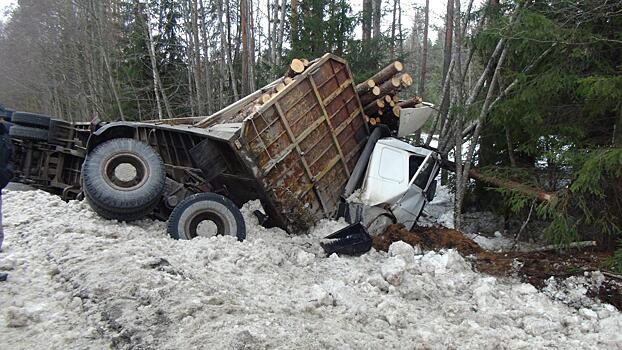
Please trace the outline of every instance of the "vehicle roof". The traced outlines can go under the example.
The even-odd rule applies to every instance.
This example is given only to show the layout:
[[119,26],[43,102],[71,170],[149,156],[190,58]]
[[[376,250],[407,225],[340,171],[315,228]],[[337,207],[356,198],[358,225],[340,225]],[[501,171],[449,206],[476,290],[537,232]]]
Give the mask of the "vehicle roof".
[[432,153],[436,153],[434,151],[423,147],[418,146],[414,146],[406,142],[396,138],[392,137],[387,138],[379,139],[378,143],[398,149],[417,154],[422,156],[426,156]]

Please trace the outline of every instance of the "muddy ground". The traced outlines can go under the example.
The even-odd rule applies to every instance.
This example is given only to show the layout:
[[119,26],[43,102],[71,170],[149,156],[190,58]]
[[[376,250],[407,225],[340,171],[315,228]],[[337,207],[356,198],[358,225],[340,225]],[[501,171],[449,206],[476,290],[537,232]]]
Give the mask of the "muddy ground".
[[410,232],[400,225],[392,225],[384,234],[374,238],[374,248],[387,252],[391,243],[401,240],[413,246],[419,245],[429,249],[456,249],[464,256],[472,259],[476,268],[481,272],[500,277],[518,276],[523,282],[529,283],[541,290],[551,283],[551,277],[556,281],[563,281],[574,276],[583,276],[594,271],[604,271],[605,280],[597,287],[590,288],[587,294],[591,297],[615,306],[618,310],[622,310],[622,279],[616,274],[606,269],[608,259],[612,257],[612,252],[606,252],[596,251],[592,248],[575,249],[564,251],[526,252],[493,252],[485,250],[474,241],[459,231],[442,227],[419,227]]

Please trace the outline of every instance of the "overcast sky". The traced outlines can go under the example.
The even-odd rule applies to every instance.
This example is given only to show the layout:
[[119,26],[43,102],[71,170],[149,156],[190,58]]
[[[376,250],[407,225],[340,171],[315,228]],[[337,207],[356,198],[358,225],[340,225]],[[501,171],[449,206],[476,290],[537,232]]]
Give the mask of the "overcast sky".
[[[415,6],[419,6],[423,7],[425,4],[425,0],[402,0],[402,24],[403,28],[408,30],[413,27],[414,11]],[[431,11],[430,18],[431,26],[438,26],[442,25],[447,2],[444,0],[430,0],[430,5]],[[0,0],[0,20],[4,20],[6,8],[17,3],[17,0]],[[350,2],[354,13],[359,13],[362,9],[362,4],[363,0],[354,0]],[[383,27],[389,27],[391,20],[391,13],[386,13],[383,19]],[[392,2],[391,0],[383,0],[385,9],[390,9]],[[482,2],[482,0],[478,0],[474,2],[477,4]],[[431,40],[435,39],[431,34]],[[258,0],[263,2],[266,0]]]
[[6,7],[16,4],[18,2],[15,0],[0,0],[0,19],[4,19],[4,14]]

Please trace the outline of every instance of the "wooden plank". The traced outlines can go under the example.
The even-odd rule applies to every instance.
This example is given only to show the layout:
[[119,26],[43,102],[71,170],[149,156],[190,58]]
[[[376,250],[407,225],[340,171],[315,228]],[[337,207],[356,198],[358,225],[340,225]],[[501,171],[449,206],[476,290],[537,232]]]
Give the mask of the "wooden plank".
[[340,84],[339,88],[329,95],[323,102],[324,106],[328,105],[329,104],[338,96],[350,85],[352,84],[352,79],[348,79],[341,84]]
[[[278,114],[284,126],[287,131],[289,137],[297,152],[298,152],[299,158],[308,177],[310,182],[314,184],[314,188],[316,182],[315,177],[312,173],[305,159],[304,154],[300,148],[298,141],[296,137],[291,130],[289,125],[287,122],[285,114],[282,109],[278,101],[275,105]],[[325,207],[325,201],[321,198],[321,194],[316,190],[316,194],[324,211],[324,212],[328,212],[328,208]]]
[[[350,177],[351,174],[346,161],[344,157],[342,152],[341,147],[336,137],[335,131],[330,122],[329,117],[324,104],[320,103],[325,119],[329,129],[331,132],[331,136],[339,154],[341,158],[348,177]],[[318,100],[318,101],[322,101],[318,90],[313,78],[309,76],[310,81],[314,92]]]

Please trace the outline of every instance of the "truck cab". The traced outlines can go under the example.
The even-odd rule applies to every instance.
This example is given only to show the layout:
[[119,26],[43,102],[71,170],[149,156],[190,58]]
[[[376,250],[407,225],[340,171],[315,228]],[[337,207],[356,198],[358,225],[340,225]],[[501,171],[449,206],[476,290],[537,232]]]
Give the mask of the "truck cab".
[[344,190],[337,217],[343,217],[350,224],[364,227],[367,234],[376,235],[381,234],[391,223],[403,224],[408,230],[413,227],[427,202],[433,200],[436,190],[436,180],[441,164],[441,156],[435,149],[414,145],[405,136],[410,135],[423,127],[433,111],[433,106],[429,104],[403,109],[399,129],[396,134],[381,125],[373,130]]
[[403,224],[409,229],[413,226],[427,201],[431,200],[434,196],[436,188],[436,182],[435,178],[440,168],[440,155],[436,152],[427,148],[414,146],[399,139],[390,137],[378,140],[370,158],[361,193],[361,202],[367,206],[389,208],[396,222]]

